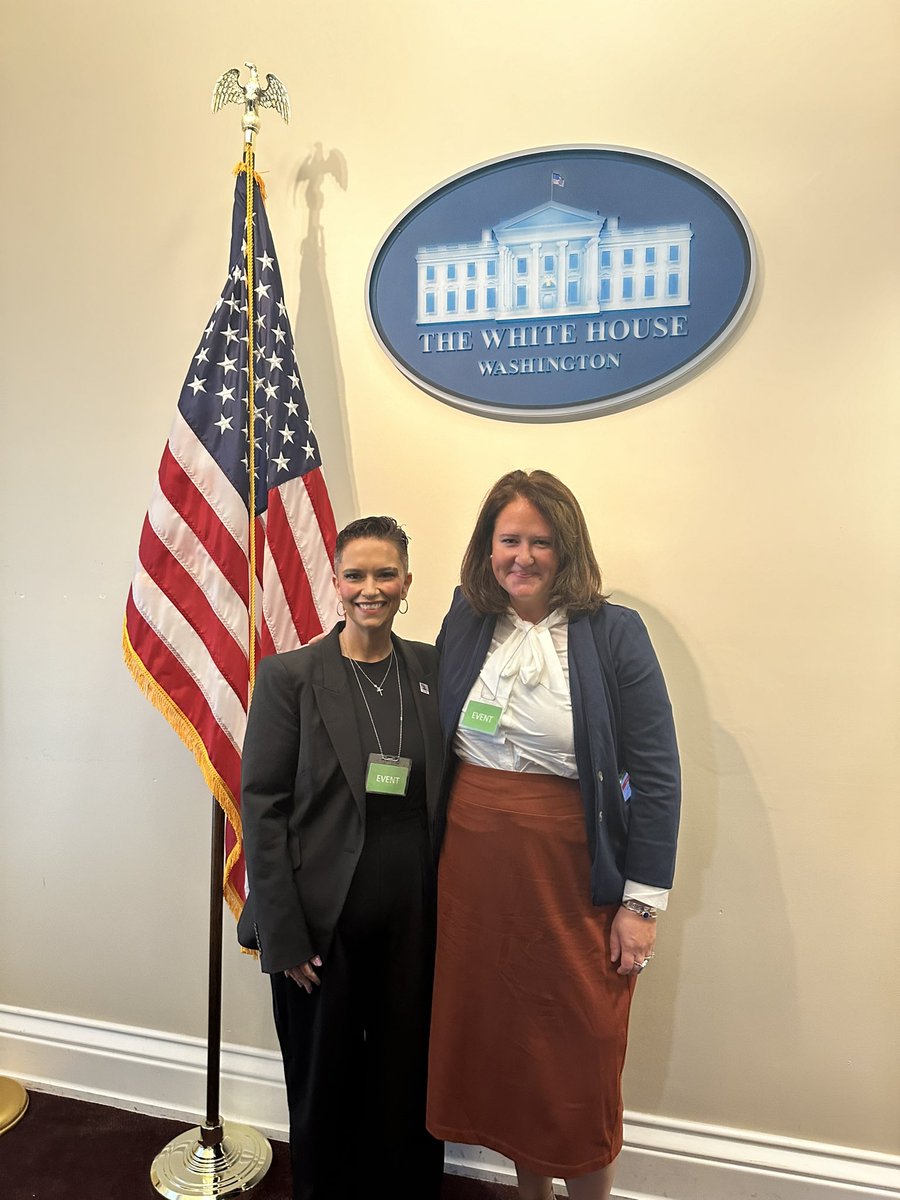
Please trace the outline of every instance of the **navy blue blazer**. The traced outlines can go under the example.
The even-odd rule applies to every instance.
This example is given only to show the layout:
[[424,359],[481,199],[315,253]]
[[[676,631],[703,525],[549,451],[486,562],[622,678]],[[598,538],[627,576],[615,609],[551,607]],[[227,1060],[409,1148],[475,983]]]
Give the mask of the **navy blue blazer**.
[[[591,899],[595,905],[619,903],[626,879],[653,887],[670,888],[673,882],[680,803],[680,768],[671,707],[662,673],[643,621],[636,611],[605,602],[595,614],[574,616],[569,621],[568,662],[573,714],[575,754],[591,862]],[[497,617],[474,612],[458,587],[436,643],[439,651],[439,709],[444,736],[450,744],[465,701],[488,653]],[[443,795],[447,796],[455,759],[446,755]],[[631,797],[625,800],[619,777],[626,770],[630,777]],[[446,818],[442,813],[436,836],[439,842]]]

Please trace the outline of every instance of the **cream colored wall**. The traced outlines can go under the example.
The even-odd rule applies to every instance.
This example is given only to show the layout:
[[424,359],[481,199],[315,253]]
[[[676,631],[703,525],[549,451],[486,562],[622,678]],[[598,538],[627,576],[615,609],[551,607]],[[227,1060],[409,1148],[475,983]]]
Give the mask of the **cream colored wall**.
[[[208,98],[217,75],[249,56],[287,82],[296,114],[288,131],[268,116],[258,150],[300,355],[339,521],[370,509],[397,513],[411,531],[415,582],[404,630],[428,638],[437,630],[478,500],[507,468],[543,466],[560,474],[583,500],[613,597],[643,611],[663,661],[677,713],[685,770],[685,814],[679,876],[654,965],[639,985],[625,1098],[632,1109],[884,1150],[897,1150],[898,608],[897,239],[897,5],[887,0],[781,0],[542,4],[534,0],[395,0],[394,4],[161,0],[141,7],[99,0],[76,5],[4,4],[4,491],[0,1002],[194,1034],[204,1033],[208,804],[200,776],[169,729],[137,692],[119,659],[120,624],[141,522],[184,372],[226,269],[232,165],[240,150],[235,110],[211,117]],[[364,275],[377,240],[405,205],[449,175],[498,154],[561,142],[633,145],[675,158],[710,176],[740,203],[758,239],[762,269],[754,315],[727,353],[691,383],[643,407],[591,421],[551,426],[491,422],[444,407],[404,380],[373,342],[364,310]],[[252,961],[226,953],[225,1039],[273,1047],[266,992]],[[347,189],[325,180],[321,246],[304,243],[308,212],[296,172],[316,142],[347,160]]]

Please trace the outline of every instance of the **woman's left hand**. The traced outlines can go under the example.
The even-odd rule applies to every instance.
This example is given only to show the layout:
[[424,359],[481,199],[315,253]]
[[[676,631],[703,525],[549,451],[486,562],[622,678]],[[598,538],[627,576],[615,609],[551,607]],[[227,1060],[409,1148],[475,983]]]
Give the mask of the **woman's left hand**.
[[652,957],[656,934],[656,921],[642,918],[642,916],[620,906],[613,920],[610,933],[611,961],[619,964],[617,971],[618,975],[639,974],[647,960]]

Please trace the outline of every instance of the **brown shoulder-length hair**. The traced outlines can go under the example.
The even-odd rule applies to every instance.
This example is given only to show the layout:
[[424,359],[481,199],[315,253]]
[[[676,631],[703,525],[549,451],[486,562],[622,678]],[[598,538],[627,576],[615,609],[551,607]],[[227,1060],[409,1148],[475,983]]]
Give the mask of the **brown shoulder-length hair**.
[[501,510],[517,498],[525,499],[538,510],[551,527],[559,565],[550,600],[550,608],[565,607],[571,614],[595,612],[604,601],[601,577],[582,510],[572,491],[551,473],[541,470],[528,471],[514,470],[498,480],[484,499],[461,566],[461,587],[464,595],[475,610],[483,614],[503,612],[509,605],[509,597],[494,576],[490,558],[495,522]]

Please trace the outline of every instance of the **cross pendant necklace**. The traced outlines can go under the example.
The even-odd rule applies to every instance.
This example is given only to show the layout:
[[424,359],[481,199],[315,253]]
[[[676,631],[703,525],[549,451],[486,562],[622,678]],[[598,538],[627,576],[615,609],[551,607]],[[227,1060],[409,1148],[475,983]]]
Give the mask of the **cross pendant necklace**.
[[351,663],[355,669],[357,669],[376,691],[381,696],[383,696],[383,689],[387,679],[392,669],[394,661],[394,650],[392,649],[386,672],[379,685],[368,674],[356,660],[350,658]]

